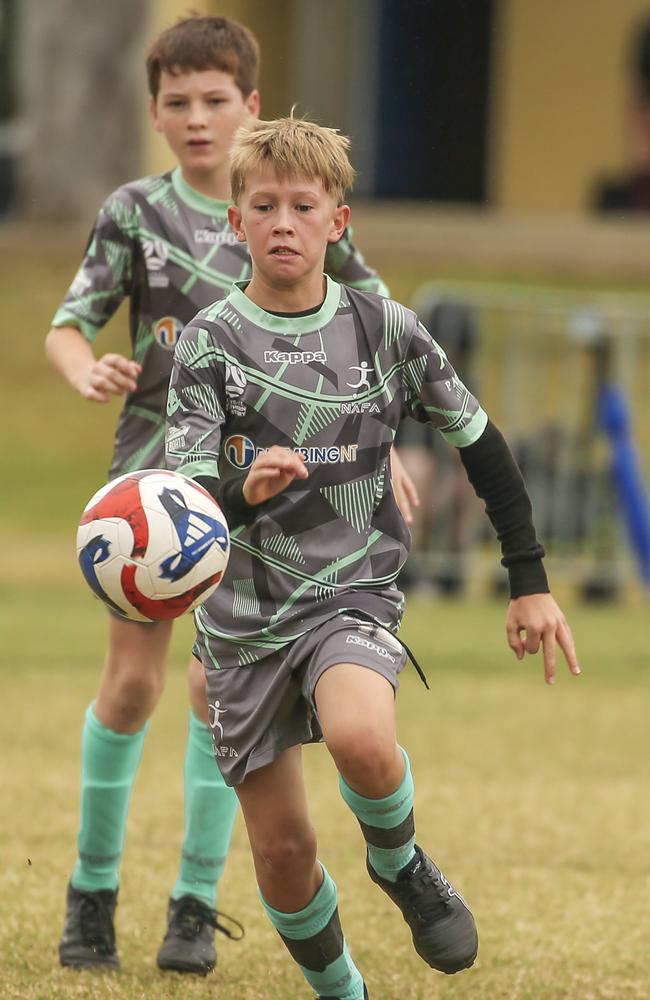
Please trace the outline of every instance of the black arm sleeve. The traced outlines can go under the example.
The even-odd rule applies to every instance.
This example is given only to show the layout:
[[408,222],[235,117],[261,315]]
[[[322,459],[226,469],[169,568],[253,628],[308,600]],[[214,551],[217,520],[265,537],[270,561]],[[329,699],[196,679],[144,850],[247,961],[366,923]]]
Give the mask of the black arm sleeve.
[[511,597],[548,592],[549,588],[542,560],[544,549],[537,539],[532,518],[532,506],[520,471],[505,440],[497,427],[488,420],[485,430],[479,439],[471,445],[459,449],[461,459],[474,490],[485,503],[486,511],[501,544],[502,564],[508,571]]
[[248,504],[243,495],[243,485],[246,478],[246,473],[224,481],[215,477],[196,477],[196,481],[213,496],[221,508],[226,519],[228,526],[231,530],[242,525],[247,525],[253,522],[261,505],[256,506]]

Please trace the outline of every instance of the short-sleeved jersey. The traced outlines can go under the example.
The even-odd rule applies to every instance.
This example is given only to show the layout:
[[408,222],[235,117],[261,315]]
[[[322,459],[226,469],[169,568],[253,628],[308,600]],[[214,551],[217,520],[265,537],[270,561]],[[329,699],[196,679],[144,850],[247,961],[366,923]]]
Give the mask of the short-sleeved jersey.
[[[187,186],[178,167],[173,172],[141,179],[121,187],[106,200],[93,227],[83,262],[53,321],[54,326],[72,325],[92,342],[126,296],[130,300],[129,324],[133,358],[143,366],[136,391],[126,398],[117,429],[111,476],[164,464],[164,411],[174,348],[183,327],[203,308],[226,295],[233,281],[250,277],[251,268],[247,245],[238,242],[227,220],[228,203],[209,198]],[[325,268],[338,280],[358,288],[387,293],[376,272],[368,267],[346,232],[339,243],[330,245]]]
[[400,420],[405,415],[432,422],[451,443],[462,448],[480,438],[488,418],[413,312],[386,298],[346,288],[328,279],[326,299],[317,314],[285,318],[260,310],[237,285],[224,300],[199,313],[183,332],[177,345],[168,401],[167,465],[191,476],[229,477],[248,469],[259,452],[276,444],[299,451],[308,468],[308,480],[298,480],[260,507],[253,524],[233,530],[230,563],[220,587],[197,612],[196,621],[216,666],[228,667],[251,663],[343,609],[363,611],[392,628],[399,624],[402,596],[393,584],[408,552],[409,535],[392,493],[388,455]]

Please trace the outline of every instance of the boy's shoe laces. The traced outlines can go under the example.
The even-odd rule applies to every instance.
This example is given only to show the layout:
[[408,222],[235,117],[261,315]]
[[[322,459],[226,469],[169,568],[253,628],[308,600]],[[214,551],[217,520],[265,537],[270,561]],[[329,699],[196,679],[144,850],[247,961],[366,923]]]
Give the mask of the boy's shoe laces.
[[[172,918],[175,932],[181,937],[187,940],[195,940],[200,934],[204,925],[208,925],[233,940],[240,940],[245,934],[244,927],[240,922],[226,914],[211,909],[199,900],[191,896],[186,896],[180,900]],[[233,931],[219,921],[219,916],[235,926],[237,930]]]

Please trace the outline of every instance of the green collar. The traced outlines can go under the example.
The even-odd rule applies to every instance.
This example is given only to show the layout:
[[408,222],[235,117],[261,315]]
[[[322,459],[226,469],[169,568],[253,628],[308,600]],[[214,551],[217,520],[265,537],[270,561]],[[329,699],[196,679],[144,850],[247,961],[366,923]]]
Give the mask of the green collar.
[[228,207],[233,202],[214,199],[197,191],[186,182],[181,173],[181,169],[178,165],[173,171],[171,177],[174,189],[178,196],[191,208],[204,214],[215,215],[226,217]]
[[320,309],[311,315],[292,318],[276,316],[262,309],[246,296],[244,290],[249,285],[249,280],[235,282],[228,295],[228,300],[237,311],[247,319],[263,329],[289,336],[312,332],[323,328],[332,320],[339,306],[342,290],[340,285],[328,276],[326,276],[327,289],[325,298]]

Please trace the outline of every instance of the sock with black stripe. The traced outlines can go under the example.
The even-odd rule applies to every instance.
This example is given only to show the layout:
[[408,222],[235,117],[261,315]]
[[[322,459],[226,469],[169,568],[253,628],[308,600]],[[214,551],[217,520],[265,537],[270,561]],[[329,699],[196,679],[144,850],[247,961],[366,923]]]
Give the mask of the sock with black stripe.
[[319,996],[335,997],[339,1000],[364,1000],[364,985],[362,977],[351,958],[342,931],[338,914],[336,885],[322,865],[323,882],[310,903],[300,911],[287,913],[276,910],[261,897],[265,910],[306,979]]
[[415,857],[415,832],[413,812],[413,800],[414,786],[408,757],[404,749],[400,748],[404,758],[405,774],[398,788],[388,796],[378,799],[367,798],[350,788],[340,774],[339,781],[342,796],[357,818],[367,844],[369,861],[372,867],[382,878],[395,882],[399,871]]

